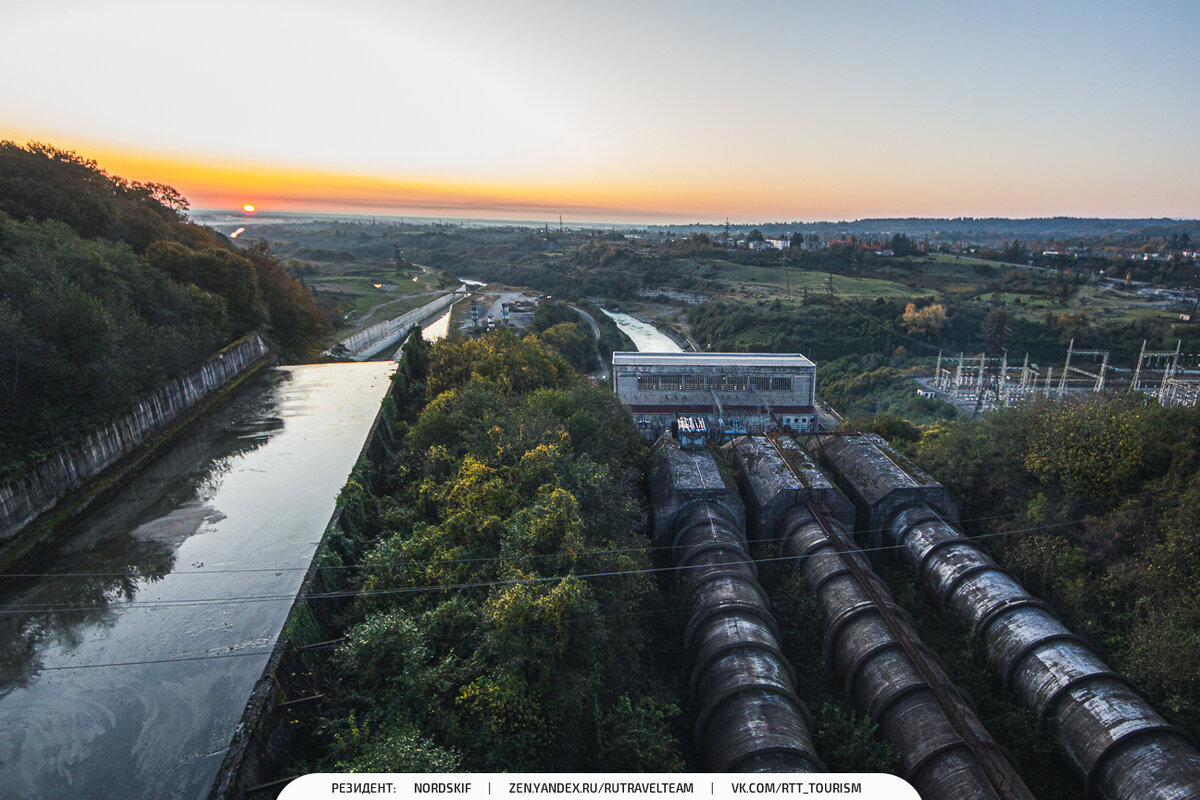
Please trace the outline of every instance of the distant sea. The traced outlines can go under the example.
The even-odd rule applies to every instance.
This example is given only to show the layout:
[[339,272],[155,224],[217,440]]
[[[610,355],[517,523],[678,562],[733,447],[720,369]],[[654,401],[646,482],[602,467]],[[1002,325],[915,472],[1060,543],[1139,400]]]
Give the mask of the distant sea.
[[[188,215],[191,221],[223,231],[255,225],[284,224],[303,224],[317,222],[342,222],[371,225],[408,224],[424,227],[439,225],[459,227],[510,227],[559,229],[560,219],[508,218],[490,218],[422,215],[373,214],[266,211],[245,212],[241,210],[217,209],[191,209]],[[565,228],[637,230],[662,226],[644,223],[572,219],[561,222]]]

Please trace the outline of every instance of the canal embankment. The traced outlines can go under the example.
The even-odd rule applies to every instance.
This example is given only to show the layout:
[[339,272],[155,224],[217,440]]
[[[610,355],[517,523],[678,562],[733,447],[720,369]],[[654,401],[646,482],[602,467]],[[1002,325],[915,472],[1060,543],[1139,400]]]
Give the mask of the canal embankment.
[[270,658],[345,483],[380,408],[395,364],[379,363],[280,367],[262,372],[226,402],[193,425],[109,499],[84,515],[24,573],[11,573],[0,587],[0,781],[6,797],[206,798],[250,697]]
[[189,423],[230,395],[241,384],[267,366],[274,356],[259,335],[254,333],[225,348],[189,374],[170,381],[109,424],[94,431],[77,444],[63,448],[26,467],[0,484],[0,573],[8,571],[27,560],[52,541],[67,523],[111,494]]

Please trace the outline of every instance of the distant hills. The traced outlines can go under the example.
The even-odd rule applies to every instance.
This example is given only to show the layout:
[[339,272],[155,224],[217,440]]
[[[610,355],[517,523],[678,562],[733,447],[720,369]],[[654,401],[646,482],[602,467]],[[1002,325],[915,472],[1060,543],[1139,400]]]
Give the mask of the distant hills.
[[[996,217],[980,218],[967,217],[949,218],[870,218],[851,221],[783,222],[730,224],[730,229],[739,231],[755,228],[769,236],[791,233],[813,233],[825,236],[846,234],[865,235],[881,235],[904,234],[910,237],[968,240],[988,240],[1008,238],[1035,239],[1065,239],[1122,236],[1149,238],[1187,233],[1194,238],[1200,233],[1200,220],[1183,220],[1168,218],[1085,218],[1060,216],[1056,217],[1017,219]],[[657,230],[720,232],[725,225],[697,225],[653,226]]]

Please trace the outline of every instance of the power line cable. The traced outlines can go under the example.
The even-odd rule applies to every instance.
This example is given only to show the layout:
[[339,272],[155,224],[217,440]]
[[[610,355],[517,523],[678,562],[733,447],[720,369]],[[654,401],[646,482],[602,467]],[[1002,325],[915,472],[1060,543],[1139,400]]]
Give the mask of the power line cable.
[[[191,598],[176,600],[131,600],[121,604],[120,608],[175,608],[215,606],[254,602],[336,599],[421,593],[426,592],[442,592],[550,583],[571,579],[588,579],[656,574],[674,571],[676,566],[588,573],[569,573],[561,575],[443,584],[431,584],[381,589],[355,590],[351,589],[311,594],[301,597],[291,594],[269,595],[251,595],[228,598]],[[96,610],[102,606],[96,605],[81,606],[42,604],[25,606],[13,605],[0,609],[0,614],[30,614]],[[1086,517],[1059,522],[968,536],[970,541],[1010,536],[1017,534],[1060,529],[1077,522],[1084,522]],[[1110,512],[1114,514],[1133,513],[1151,508],[1174,507],[1185,504],[1185,499],[1127,510]],[[787,561],[798,561],[805,556],[780,556],[729,563],[743,563]],[[894,551],[900,549],[900,544],[858,548],[863,553]],[[780,540],[761,540],[767,542]]]
[[[674,545],[649,545],[636,547],[590,550],[571,553],[563,552],[475,557],[416,561],[318,565],[316,569],[336,571],[402,567],[439,566],[476,563],[501,562],[528,559],[582,557],[660,552],[672,549]],[[202,575],[307,572],[310,566],[280,566],[174,570],[167,575]],[[4,573],[6,577],[29,579],[35,578],[102,577],[126,578],[139,576],[130,572],[62,572],[40,573],[25,572],[21,573]],[[1177,485],[1131,493],[1101,500],[1085,501],[1076,505],[1080,508],[1091,505],[1109,504],[1136,498],[1176,492],[1187,487],[1182,483]],[[959,526],[1020,517],[1024,511],[959,519]],[[1085,517],[1062,521],[1055,525],[1064,526],[1085,521]],[[764,538],[755,540],[760,543],[782,542],[784,538]],[[1157,508],[1157,504],[1141,508]],[[973,538],[989,535],[980,533]],[[1108,513],[1118,513],[1117,509]]]

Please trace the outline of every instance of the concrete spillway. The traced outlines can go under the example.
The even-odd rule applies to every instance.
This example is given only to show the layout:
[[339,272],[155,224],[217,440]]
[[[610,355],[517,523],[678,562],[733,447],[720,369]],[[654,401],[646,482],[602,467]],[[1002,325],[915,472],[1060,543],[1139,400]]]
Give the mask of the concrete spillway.
[[1082,775],[1089,795],[1120,800],[1181,800],[1200,797],[1200,754],[1182,730],[1170,725],[1098,656],[1087,642],[1067,629],[1043,603],[1032,596],[955,525],[956,504],[942,486],[894,451],[877,435],[830,437],[819,450],[854,498],[870,538],[896,548],[898,557],[912,568],[931,591],[975,635],[1006,688],[1045,721]]
[[794,559],[795,571],[820,605],[823,620],[825,659],[857,707],[878,723],[882,735],[892,743],[901,759],[902,774],[926,800],[991,800],[995,798],[1033,799],[1019,775],[920,639],[907,614],[894,603],[889,591],[845,532],[855,517],[852,505],[792,442],[744,437],[726,446],[725,451],[735,461],[756,537],[778,544],[779,552]]
[[744,512],[739,498],[725,483],[710,452],[682,450],[667,436],[657,443],[651,464],[656,544],[670,550],[687,615],[684,644],[690,671],[689,692],[698,713],[695,738],[708,770],[719,772],[812,772],[825,770],[813,750],[807,710],[796,694],[793,670],[779,649],[776,626],[746,543]]

